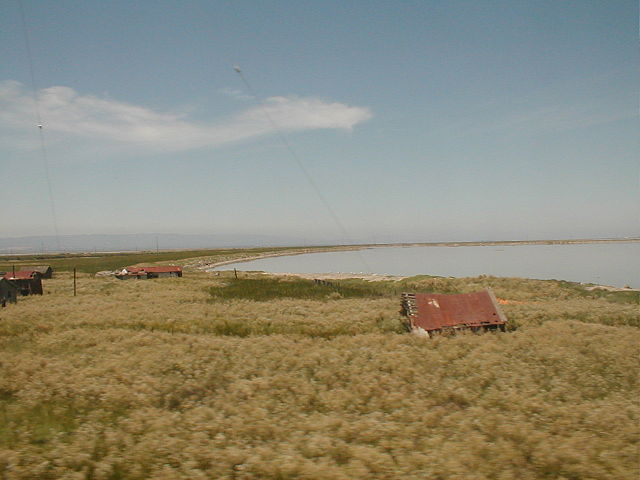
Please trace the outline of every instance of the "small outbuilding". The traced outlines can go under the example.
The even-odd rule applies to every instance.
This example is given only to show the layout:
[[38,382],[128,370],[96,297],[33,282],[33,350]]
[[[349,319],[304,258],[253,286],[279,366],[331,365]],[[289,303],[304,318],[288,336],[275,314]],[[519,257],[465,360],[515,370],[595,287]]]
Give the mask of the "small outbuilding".
[[20,292],[19,287],[13,282],[3,277],[0,280],[0,306],[5,307],[7,303],[17,303],[17,297]]
[[455,332],[461,330],[481,331],[488,330],[496,330],[505,331],[507,319],[502,312],[494,295],[490,289],[479,292],[464,294],[402,293],[401,313],[407,317],[410,330],[415,333],[429,336],[435,333]]
[[32,270],[21,270],[19,271],[6,273],[3,278],[10,281],[18,287],[20,294],[24,296],[37,294],[42,295],[43,294],[42,279],[39,273]]
[[26,268],[23,270],[30,270],[36,272],[44,279],[50,279],[52,278],[53,270],[51,266],[45,265],[41,265],[39,266],[35,266]]
[[129,278],[144,279],[162,278],[173,277],[182,277],[182,267],[178,266],[147,266],[145,267],[126,267],[116,274],[116,277],[120,279],[131,279]]

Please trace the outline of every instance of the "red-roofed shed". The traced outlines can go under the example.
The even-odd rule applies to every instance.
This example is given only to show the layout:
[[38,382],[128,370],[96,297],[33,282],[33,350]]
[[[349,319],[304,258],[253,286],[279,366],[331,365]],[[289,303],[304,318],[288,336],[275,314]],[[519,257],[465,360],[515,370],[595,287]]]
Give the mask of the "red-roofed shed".
[[43,295],[42,281],[41,276],[38,272],[30,270],[21,270],[19,271],[6,273],[3,278],[10,281],[19,288],[21,295],[31,295],[36,294]]
[[417,333],[435,333],[445,331],[454,331],[462,329],[479,330],[505,330],[507,319],[501,311],[497,301],[491,290],[487,290],[473,293],[452,295],[427,293],[406,293],[402,295],[402,312],[408,319],[411,330]]
[[178,266],[145,266],[141,267],[126,267],[116,276],[121,279],[132,278],[136,278],[140,279],[147,278],[180,277],[182,277],[182,267]]

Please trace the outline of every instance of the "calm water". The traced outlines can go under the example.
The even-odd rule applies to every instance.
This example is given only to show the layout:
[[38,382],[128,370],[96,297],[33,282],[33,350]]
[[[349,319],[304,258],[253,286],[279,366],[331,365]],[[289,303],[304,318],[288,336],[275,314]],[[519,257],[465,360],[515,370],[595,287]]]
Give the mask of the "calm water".
[[228,270],[232,269],[262,271],[273,273],[370,273],[409,276],[423,274],[454,277],[477,276],[482,274],[506,277],[522,277],[542,279],[557,279],[622,287],[626,285],[640,289],[640,242],[616,243],[568,245],[475,246],[455,247],[379,247],[359,251],[331,252],[269,258],[220,266],[216,270]]

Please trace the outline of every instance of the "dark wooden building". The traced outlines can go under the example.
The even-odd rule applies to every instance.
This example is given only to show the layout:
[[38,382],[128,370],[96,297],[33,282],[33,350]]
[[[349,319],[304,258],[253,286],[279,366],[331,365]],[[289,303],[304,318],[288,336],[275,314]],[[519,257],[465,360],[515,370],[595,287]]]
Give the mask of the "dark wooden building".
[[17,303],[17,297],[20,292],[19,287],[13,282],[3,277],[4,278],[0,278],[0,306],[5,307],[7,303]]
[[37,294],[42,295],[43,294],[42,279],[39,273],[31,270],[23,270],[19,271],[6,273],[3,278],[16,285],[19,289],[20,294],[24,296]]
[[39,266],[35,266],[22,269],[25,270],[30,270],[36,272],[44,279],[48,279],[52,278],[53,270],[51,266],[43,265]]

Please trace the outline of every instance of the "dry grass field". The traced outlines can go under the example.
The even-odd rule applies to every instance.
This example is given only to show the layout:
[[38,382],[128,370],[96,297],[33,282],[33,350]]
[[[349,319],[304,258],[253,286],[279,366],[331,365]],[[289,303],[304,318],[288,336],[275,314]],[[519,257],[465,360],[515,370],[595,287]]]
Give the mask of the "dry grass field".
[[[314,286],[296,278],[278,285],[257,275],[237,281],[228,276],[189,272],[181,279],[127,280],[80,275],[78,295],[73,297],[71,274],[64,272],[45,282],[45,296],[19,298],[19,303],[0,310],[0,479],[441,479],[478,480],[581,479],[637,480],[639,472],[638,350],[640,343],[638,293],[594,291],[564,282],[490,278],[456,279],[416,277],[398,282],[343,281],[339,287],[318,293]],[[472,334],[426,340],[406,333],[398,316],[400,291],[466,292],[492,286],[512,324],[509,333]]]

